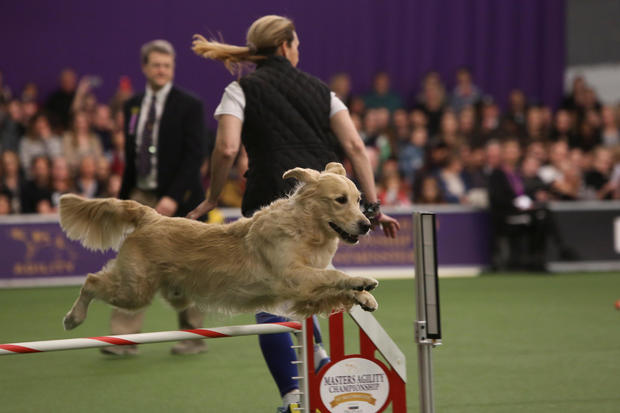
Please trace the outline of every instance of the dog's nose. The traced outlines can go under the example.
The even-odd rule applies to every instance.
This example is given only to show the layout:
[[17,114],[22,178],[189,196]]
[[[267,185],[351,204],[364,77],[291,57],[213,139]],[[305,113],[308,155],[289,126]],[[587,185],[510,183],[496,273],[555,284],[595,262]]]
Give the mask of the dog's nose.
[[364,234],[368,232],[369,231],[371,227],[370,223],[368,223],[364,221],[358,221],[358,226],[360,234]]

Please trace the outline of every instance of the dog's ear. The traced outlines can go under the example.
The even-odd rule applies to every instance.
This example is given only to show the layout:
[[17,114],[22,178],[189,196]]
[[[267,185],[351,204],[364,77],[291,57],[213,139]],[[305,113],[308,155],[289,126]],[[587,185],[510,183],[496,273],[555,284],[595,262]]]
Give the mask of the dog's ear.
[[345,169],[342,164],[341,164],[337,162],[331,162],[327,164],[325,168],[325,172],[328,172],[341,175],[346,176],[346,172]]
[[298,168],[300,167],[286,171],[283,175],[283,179],[287,179],[292,178],[305,183],[314,182],[318,181],[320,173],[316,170],[305,168]]

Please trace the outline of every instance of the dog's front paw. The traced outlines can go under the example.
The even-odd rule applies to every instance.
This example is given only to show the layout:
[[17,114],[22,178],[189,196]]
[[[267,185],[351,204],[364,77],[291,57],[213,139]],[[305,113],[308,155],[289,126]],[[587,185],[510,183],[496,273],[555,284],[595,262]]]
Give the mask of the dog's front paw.
[[373,295],[365,291],[356,293],[355,298],[356,302],[360,305],[362,309],[369,312],[373,312],[378,308],[378,304],[376,300]]
[[63,326],[66,331],[71,330],[75,328],[80,325],[83,321],[83,319],[79,320],[76,318],[73,312],[69,312],[63,319]]
[[351,289],[358,291],[371,291],[379,285],[378,281],[371,278],[363,277],[351,277],[350,281],[350,285]]

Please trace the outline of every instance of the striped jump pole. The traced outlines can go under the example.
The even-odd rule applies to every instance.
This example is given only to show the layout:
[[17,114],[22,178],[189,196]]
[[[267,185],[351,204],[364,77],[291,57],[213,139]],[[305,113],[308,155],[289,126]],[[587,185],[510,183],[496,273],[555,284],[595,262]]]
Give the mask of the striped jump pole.
[[266,334],[271,334],[291,332],[296,333],[302,331],[302,324],[298,322],[282,322],[276,323],[257,324],[207,328],[132,334],[69,339],[38,341],[3,344],[0,344],[0,356],[9,355],[67,350],[106,347],[117,345],[129,345],[166,342],[194,339],[207,339]]

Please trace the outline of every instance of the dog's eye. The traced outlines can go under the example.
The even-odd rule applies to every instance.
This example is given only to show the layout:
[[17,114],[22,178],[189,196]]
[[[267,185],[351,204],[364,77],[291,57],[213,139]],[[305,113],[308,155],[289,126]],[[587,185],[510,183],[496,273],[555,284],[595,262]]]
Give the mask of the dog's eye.
[[345,204],[347,201],[347,197],[345,196],[339,196],[341,197],[336,198],[336,202],[340,203],[341,204]]

